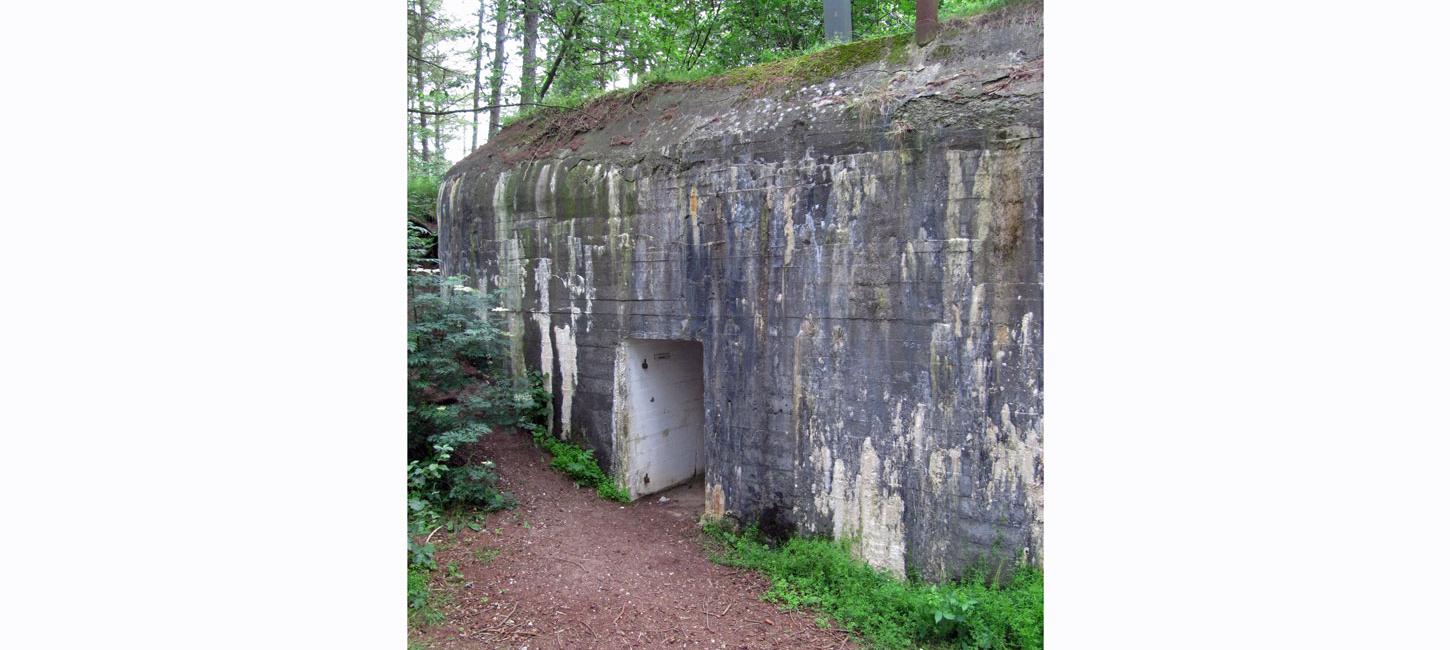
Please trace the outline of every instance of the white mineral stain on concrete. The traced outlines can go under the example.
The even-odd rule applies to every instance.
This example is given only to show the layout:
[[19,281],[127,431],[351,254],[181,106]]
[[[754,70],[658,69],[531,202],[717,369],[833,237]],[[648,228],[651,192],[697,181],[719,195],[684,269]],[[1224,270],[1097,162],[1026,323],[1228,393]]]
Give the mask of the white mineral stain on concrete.
[[513,229],[513,216],[508,204],[508,187],[512,172],[506,171],[500,173],[494,186],[493,201],[495,216],[495,225],[494,239],[497,243],[497,261],[499,272],[495,279],[495,286],[501,290],[500,307],[506,310],[507,329],[509,333],[509,349],[510,367],[515,376],[521,376],[525,367],[523,337],[525,322],[522,313],[522,296],[525,278],[525,271],[522,264],[521,245]]
[[572,328],[568,324],[553,328],[554,340],[557,349],[560,378],[560,414],[561,436],[566,439],[571,435],[571,425],[572,403],[578,381],[577,356],[577,348]]
[[976,171],[973,178],[972,193],[977,202],[975,212],[974,219],[976,230],[973,236],[977,245],[974,251],[980,255],[982,243],[987,241],[990,234],[992,222],[992,214],[995,207],[993,194],[992,171],[994,164],[994,158],[990,150],[981,150]]
[[945,488],[954,488],[960,473],[960,462],[962,450],[958,449],[933,449],[930,455],[928,466],[928,475],[932,491],[940,494]]
[[784,233],[785,243],[782,266],[790,266],[795,245],[795,225],[793,219],[795,207],[795,189],[791,187],[786,189],[782,194],[781,209],[784,215]]
[[970,191],[967,185],[964,172],[966,159],[972,152],[957,150],[950,150],[945,152],[945,158],[948,165],[947,192],[947,200],[945,208],[942,238],[956,238],[961,236],[960,224],[962,219],[965,202],[970,196]]
[[844,462],[839,459],[834,462],[831,499],[833,506],[833,536],[838,539],[857,539],[856,550],[861,559],[898,577],[905,576],[904,505],[901,496],[893,491],[899,479],[898,472],[882,461],[869,437],[862,441],[859,456],[859,470],[854,477],[847,475]]
[[1039,419],[1029,417],[1030,427],[1023,431],[1012,422],[1010,405],[1003,404],[996,422],[988,420],[986,434],[988,440],[996,441],[1005,436],[1005,442],[995,442],[989,449],[991,474],[985,490],[986,501],[990,506],[998,497],[1010,500],[1014,491],[1020,490],[1025,498],[1028,511],[1032,513],[1033,520],[1030,525],[1031,551],[1035,557],[1042,558],[1043,498],[1043,484],[1035,478],[1035,464],[1042,453],[1042,433]]
[[551,216],[546,209],[550,206],[549,197],[553,196],[552,176],[550,172],[552,165],[548,163],[543,163],[540,168],[534,187],[534,207],[538,217],[547,218]]

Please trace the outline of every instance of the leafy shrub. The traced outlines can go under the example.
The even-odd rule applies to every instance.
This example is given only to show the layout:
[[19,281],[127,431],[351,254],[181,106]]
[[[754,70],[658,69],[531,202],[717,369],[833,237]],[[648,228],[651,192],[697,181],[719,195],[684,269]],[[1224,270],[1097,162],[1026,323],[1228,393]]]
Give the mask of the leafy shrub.
[[[455,531],[461,511],[471,509],[494,510],[513,506],[512,498],[497,489],[497,477],[491,462],[469,463],[459,452],[491,431],[491,424],[515,418],[509,383],[501,378],[502,334],[488,318],[490,301],[467,286],[461,278],[440,278],[427,254],[432,245],[431,236],[423,227],[408,223],[409,296],[408,313],[408,417],[407,421],[408,597],[410,622],[429,624],[443,620],[429,587],[431,572],[437,568],[434,546],[426,541],[431,528],[446,526]],[[410,219],[415,215],[414,183],[410,181]]]
[[409,175],[407,189],[407,216],[409,221],[421,224],[432,224],[436,219],[436,208],[441,175],[436,169],[426,169]]
[[475,530],[482,529],[469,510],[495,510],[513,506],[511,497],[497,489],[497,476],[491,462],[471,463],[459,452],[491,431],[491,424],[512,423],[517,416],[510,382],[502,373],[503,335],[489,317],[492,300],[469,287],[463,278],[442,278],[431,255],[435,239],[423,224],[433,223],[439,177],[437,169],[410,170],[408,193],[407,255],[408,261],[407,493],[408,515],[408,603],[410,624],[435,624],[444,619],[435,598],[430,588],[431,573],[437,569],[434,546],[428,542],[432,530],[445,527],[452,532],[465,525]]
[[436,568],[435,554],[436,550],[434,546],[430,543],[422,543],[410,538],[408,543],[409,549],[409,567],[427,570],[431,570]]
[[462,278],[441,278],[425,269],[411,273],[408,340],[408,475],[410,515],[418,525],[427,525],[437,519],[443,509],[465,505],[495,510],[510,505],[510,498],[496,489],[496,476],[490,464],[466,464],[455,452],[475,442],[490,431],[490,424],[514,418],[508,397],[511,386],[500,375],[504,336],[488,317],[491,301],[466,285]]
[[972,572],[960,582],[939,585],[897,580],[852,557],[847,541],[794,538],[773,549],[753,529],[737,534],[713,525],[705,527],[708,535],[724,547],[724,552],[713,559],[723,564],[759,570],[772,581],[764,598],[790,609],[810,607],[830,615],[838,624],[883,648],[914,648],[925,644],[987,649],[1041,649],[1043,641],[1043,582],[1041,570],[1022,566],[1008,584],[993,586],[983,572]]

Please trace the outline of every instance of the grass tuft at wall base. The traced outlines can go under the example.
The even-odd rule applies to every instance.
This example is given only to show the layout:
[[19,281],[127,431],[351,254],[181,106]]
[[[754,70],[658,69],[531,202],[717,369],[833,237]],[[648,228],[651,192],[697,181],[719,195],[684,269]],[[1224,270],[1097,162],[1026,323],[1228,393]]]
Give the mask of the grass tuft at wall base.
[[789,609],[807,607],[829,615],[842,628],[859,635],[875,647],[891,649],[925,647],[949,648],[1040,649],[1043,645],[1043,572],[1033,567],[1021,567],[1007,584],[991,585],[982,572],[972,572],[960,582],[938,585],[895,579],[852,557],[847,542],[824,539],[793,538],[775,548],[766,544],[753,529],[734,534],[712,523],[704,527],[707,537],[719,546],[713,560],[722,564],[761,571],[772,583],[763,598]]

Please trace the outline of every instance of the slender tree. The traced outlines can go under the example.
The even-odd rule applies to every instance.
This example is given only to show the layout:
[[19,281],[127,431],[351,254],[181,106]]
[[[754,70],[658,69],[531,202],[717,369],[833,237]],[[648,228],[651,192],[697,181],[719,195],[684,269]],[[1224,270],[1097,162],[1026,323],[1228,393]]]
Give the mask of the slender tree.
[[542,85],[537,94],[537,101],[542,101],[553,83],[559,70],[559,66],[569,54],[578,32],[584,21],[586,14],[583,7],[578,7],[575,11],[566,29],[557,43],[557,50]]
[[[417,12],[414,28],[414,33],[417,59],[414,63],[415,75],[415,91],[419,107],[425,109],[426,86],[424,80],[424,65],[427,61],[424,57],[427,32],[428,13],[427,0],[416,0]],[[421,144],[420,158],[424,162],[430,161],[430,153],[428,139],[428,117],[426,113],[419,113],[419,140]]]
[[476,42],[474,53],[474,65],[472,100],[473,106],[473,112],[471,117],[472,125],[471,149],[476,149],[478,145],[482,61],[484,53],[484,42],[483,38],[484,16],[486,12],[486,0],[480,0],[477,17]]
[[506,52],[505,48],[507,17],[507,0],[497,0],[495,10],[495,32],[493,56],[491,64],[489,126],[488,134],[491,140],[501,127],[501,110],[503,81]]
[[535,86],[536,51],[538,38],[539,10],[538,0],[523,0],[524,8],[524,29],[522,49],[522,67],[520,88],[521,102],[526,104],[536,101]]

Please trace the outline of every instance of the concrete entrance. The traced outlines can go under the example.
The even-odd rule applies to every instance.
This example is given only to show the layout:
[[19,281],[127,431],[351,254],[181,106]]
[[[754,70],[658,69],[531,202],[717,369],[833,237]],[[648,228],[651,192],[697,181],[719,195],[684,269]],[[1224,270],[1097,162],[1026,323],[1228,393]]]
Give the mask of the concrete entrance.
[[620,477],[633,498],[662,491],[689,481],[705,471],[703,376],[703,348],[699,342],[639,339],[621,340],[615,363],[624,365],[616,371],[616,397],[615,408],[625,410],[616,414],[616,457],[620,462]]

